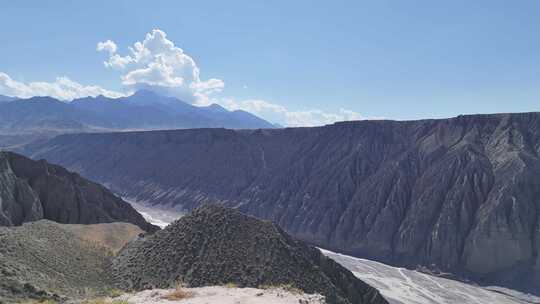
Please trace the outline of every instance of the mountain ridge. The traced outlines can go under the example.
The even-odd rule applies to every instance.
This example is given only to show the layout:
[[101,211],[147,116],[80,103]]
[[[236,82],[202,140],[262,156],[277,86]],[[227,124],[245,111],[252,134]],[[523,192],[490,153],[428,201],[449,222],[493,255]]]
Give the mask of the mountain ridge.
[[210,127],[245,128],[274,128],[274,125],[248,112],[230,111],[223,108],[217,111],[215,106],[199,107],[186,103],[176,98],[161,96],[152,92],[143,90],[127,97],[111,98],[102,96],[81,98],[66,102],[50,97],[33,97],[26,99],[12,99],[0,97],[0,147],[8,147],[27,143],[39,139],[48,139],[60,134],[87,132],[104,132],[134,130],[149,130]]
[[[395,265],[414,267],[421,266],[470,278],[481,283],[493,282],[539,292],[538,245],[540,241],[540,185],[536,176],[540,175],[540,112],[529,113],[470,115],[446,119],[407,121],[370,121],[342,122],[322,127],[255,130],[208,129],[100,134],[77,136],[66,135],[55,138],[48,143],[27,148],[26,153],[33,157],[43,157],[71,168],[92,179],[107,183],[117,192],[151,204],[162,204],[180,209],[190,210],[203,203],[220,203],[275,222],[297,238],[334,250]],[[110,158],[96,167],[95,161]]]

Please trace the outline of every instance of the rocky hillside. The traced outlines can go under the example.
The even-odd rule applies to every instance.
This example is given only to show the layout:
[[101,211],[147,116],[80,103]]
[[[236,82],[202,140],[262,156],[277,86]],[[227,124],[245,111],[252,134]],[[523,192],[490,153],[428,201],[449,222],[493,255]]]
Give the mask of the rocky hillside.
[[325,256],[317,249],[294,240],[274,224],[251,217],[234,210],[213,205],[206,205],[201,207],[162,230],[154,234],[132,242],[125,247],[113,261],[112,269],[114,280],[118,287],[129,290],[137,290],[173,287],[179,282],[195,287],[233,283],[241,287],[253,287],[291,285],[308,293],[319,293],[325,296],[328,303],[387,303],[376,290],[358,279],[349,271]]
[[[67,297],[74,298],[99,294],[111,288],[111,279],[109,275],[108,266],[112,257],[105,248],[92,242],[85,241],[70,231],[73,227],[44,220],[28,223],[15,227],[0,227],[0,281],[0,303],[15,303],[24,298],[61,300]],[[85,228],[87,232],[92,230],[94,225],[89,225]],[[130,230],[131,224],[116,224],[125,226]],[[109,231],[114,232],[115,228]]]
[[23,156],[9,152],[0,152],[0,226],[20,225],[24,222],[46,219],[62,223],[77,223],[82,224],[103,223],[121,221],[133,223],[146,231],[154,231],[159,228],[146,222],[142,216],[126,202],[116,196],[101,185],[91,182],[59,166],[50,164],[45,161],[34,161]]
[[77,171],[85,176],[110,185],[114,190],[137,199],[179,208],[191,209],[204,202],[218,202],[239,208],[245,212],[274,221],[296,237],[327,248],[396,265],[412,266],[423,265],[432,269],[471,277],[480,282],[492,281],[540,291],[538,250],[540,238],[540,113],[473,115],[448,119],[399,122],[395,121],[364,121],[339,123],[323,127],[244,131],[209,129],[59,136],[47,143],[28,147],[25,152],[35,158],[44,158]]
[[95,245],[103,247],[115,255],[119,251],[129,242],[136,238],[142,233],[145,232],[133,224],[117,222],[114,223],[105,223],[85,225],[86,224],[70,224],[62,225],[61,227],[68,232],[73,234],[82,240]]

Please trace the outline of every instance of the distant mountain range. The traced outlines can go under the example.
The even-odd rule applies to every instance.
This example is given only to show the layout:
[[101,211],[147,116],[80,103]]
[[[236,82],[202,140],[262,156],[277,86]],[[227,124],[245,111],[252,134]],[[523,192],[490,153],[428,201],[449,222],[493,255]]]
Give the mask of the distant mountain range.
[[396,265],[416,268],[421,265],[437,272],[451,273],[485,283],[495,283],[540,293],[540,113],[517,113],[513,114],[471,115],[447,119],[410,121],[370,121],[344,122],[322,127],[255,130],[204,129],[73,135],[59,136],[46,143],[29,146],[24,151],[33,158],[43,158],[76,171],[89,178],[104,183],[122,195],[151,204],[189,210],[208,202],[225,204],[261,218],[272,220],[296,237],[329,249]]
[[0,102],[6,102],[13,101],[19,98],[13,97],[0,95]]
[[114,99],[102,96],[77,99],[70,102],[63,102],[50,97],[35,97],[27,99],[17,99],[12,97],[0,96],[0,147],[7,147],[19,145],[40,139],[46,139],[63,133],[102,132],[132,130],[148,130],[198,128],[221,128],[242,129],[275,128],[276,126],[250,113],[241,110],[229,111],[216,104],[205,107],[197,107],[175,98],[161,96],[149,91],[142,90],[130,96]]

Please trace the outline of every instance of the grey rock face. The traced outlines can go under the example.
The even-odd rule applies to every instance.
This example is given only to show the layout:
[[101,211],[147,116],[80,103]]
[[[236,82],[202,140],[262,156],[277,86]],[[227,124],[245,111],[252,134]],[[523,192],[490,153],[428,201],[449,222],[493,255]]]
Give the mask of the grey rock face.
[[112,262],[113,279],[120,288],[131,290],[173,287],[180,281],[194,287],[235,283],[242,287],[255,287],[270,285],[290,284],[309,293],[319,293],[326,296],[327,303],[387,303],[376,290],[358,279],[349,271],[324,255],[317,249],[294,240],[278,227],[272,224],[224,207],[207,205],[199,208],[159,232],[128,244]]
[[24,222],[33,221],[43,218],[43,211],[41,203],[38,196],[24,179],[21,179],[12,171],[7,153],[0,153],[0,183],[2,186],[0,189],[0,226],[5,226],[20,225]]
[[469,276],[480,282],[497,282],[540,291],[540,281],[532,278],[540,272],[538,253],[540,234],[540,113],[459,116],[449,119],[400,122],[392,121],[372,121],[346,122],[323,127],[244,131],[210,129],[59,136],[47,143],[28,147],[26,152],[33,157],[42,157],[77,171],[90,178],[106,183],[121,193],[156,204],[170,205],[190,210],[202,203],[212,202],[225,204],[261,218],[271,219],[297,238],[331,249],[392,264],[414,267],[421,265],[436,270]]
[[8,152],[0,152],[0,226],[20,225],[24,222],[47,219],[62,223],[71,223],[86,224],[122,221],[133,223],[146,231],[156,231],[158,228],[150,224],[126,202],[112,194],[109,190],[97,184],[81,178],[78,174],[70,172],[59,166],[49,164],[44,161],[34,161],[23,156]]

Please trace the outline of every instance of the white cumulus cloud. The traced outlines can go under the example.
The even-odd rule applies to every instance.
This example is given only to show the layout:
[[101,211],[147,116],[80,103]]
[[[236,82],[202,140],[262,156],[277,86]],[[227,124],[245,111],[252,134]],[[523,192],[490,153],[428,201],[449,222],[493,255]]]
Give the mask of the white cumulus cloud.
[[[337,121],[356,120],[361,119],[360,114],[343,108],[333,112],[324,111],[319,109],[292,110],[283,105],[259,99],[252,99],[240,100],[222,96],[225,85],[223,80],[215,78],[201,79],[201,71],[193,58],[185,52],[172,41],[168,39],[166,33],[157,28],[146,34],[142,41],[138,41],[128,48],[127,54],[120,54],[118,45],[113,40],[107,40],[97,43],[96,50],[107,55],[104,65],[109,68],[119,72],[124,92],[111,91],[95,85],[84,85],[65,77],[58,77],[52,82],[39,81],[33,82],[22,82],[12,79],[8,74],[0,72],[0,94],[25,98],[36,96],[49,96],[62,100],[70,100],[83,97],[102,95],[113,98],[121,97],[140,89],[148,89],[163,95],[176,97],[186,102],[202,106],[217,102],[230,110],[244,110],[250,112],[267,120],[287,126],[315,126],[333,123]],[[243,85],[243,89],[247,89],[247,85]]]
[[155,29],[145,35],[144,40],[135,42],[129,49],[128,54],[119,55],[117,45],[113,41],[108,40],[98,43],[97,50],[108,53],[108,59],[103,63],[106,67],[121,71],[121,80],[128,90],[148,89],[160,94],[177,97],[182,100],[193,104],[202,106],[214,103],[219,103],[231,110],[245,110],[268,120],[289,126],[312,126],[328,124],[339,121],[360,119],[360,114],[349,110],[341,109],[335,113],[330,113],[316,109],[300,111],[292,111],[281,105],[256,99],[237,101],[233,98],[225,98],[214,95],[223,91],[225,85],[223,80],[214,78],[202,80],[200,74],[200,70],[194,59],[169,39],[164,31]]
[[106,51],[109,56],[104,65],[124,72],[121,77],[122,83],[130,89],[150,89],[162,94],[174,96],[190,103],[203,105],[209,102],[211,93],[223,91],[224,85],[222,80],[213,78],[202,81],[200,75],[200,70],[192,57],[188,55],[167,38],[166,33],[158,29],[146,34],[145,40],[134,43],[129,49],[129,54],[123,56],[117,53],[116,44],[110,40],[98,43],[97,47],[98,51]]
[[341,109],[336,113],[331,113],[316,109],[297,111],[292,111],[281,105],[262,100],[252,99],[239,101],[229,98],[221,100],[222,105],[231,110],[242,110],[250,112],[265,119],[287,126],[295,127],[306,126],[319,126],[327,124],[331,124],[337,121],[361,120],[360,114],[350,110]]
[[112,55],[115,54],[117,50],[117,46],[113,41],[109,40],[108,40],[104,42],[99,42],[97,45],[97,51],[105,51],[110,52],[108,53]]
[[95,85],[83,85],[70,79],[67,77],[58,77],[52,82],[45,82],[41,81],[24,83],[12,79],[8,74],[0,72],[0,94],[22,98],[27,98],[35,96],[48,96],[67,101],[84,97],[102,95],[113,98],[124,96],[123,93],[107,90]]

